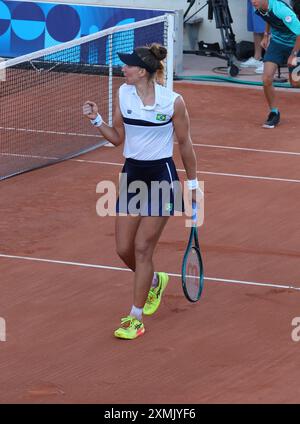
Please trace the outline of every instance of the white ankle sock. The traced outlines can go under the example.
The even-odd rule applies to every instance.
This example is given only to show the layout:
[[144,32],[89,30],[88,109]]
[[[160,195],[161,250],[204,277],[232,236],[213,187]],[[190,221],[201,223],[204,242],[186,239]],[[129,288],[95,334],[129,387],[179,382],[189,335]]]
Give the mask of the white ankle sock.
[[158,277],[156,273],[155,272],[153,278],[152,283],[152,287],[155,288],[158,286],[159,281]]
[[138,308],[133,305],[131,309],[130,316],[134,316],[136,318],[140,321],[142,321],[143,308]]

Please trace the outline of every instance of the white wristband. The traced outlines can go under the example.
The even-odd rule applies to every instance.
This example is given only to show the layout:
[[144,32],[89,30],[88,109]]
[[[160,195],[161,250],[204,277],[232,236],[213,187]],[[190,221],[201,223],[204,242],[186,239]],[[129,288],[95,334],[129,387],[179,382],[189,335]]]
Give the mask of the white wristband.
[[99,127],[103,124],[103,120],[100,114],[98,113],[96,118],[94,120],[90,120],[91,124],[97,127]]
[[199,183],[197,179],[193,179],[195,180],[189,180],[187,181],[187,185],[189,190],[195,190],[199,188]]

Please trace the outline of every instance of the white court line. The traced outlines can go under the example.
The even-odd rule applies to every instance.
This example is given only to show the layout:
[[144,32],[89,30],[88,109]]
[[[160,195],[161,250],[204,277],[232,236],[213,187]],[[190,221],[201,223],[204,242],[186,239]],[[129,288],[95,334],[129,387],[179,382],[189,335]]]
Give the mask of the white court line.
[[[272,150],[268,150],[249,148],[230,146],[215,145],[207,144],[203,144],[193,143],[193,146],[200,147],[222,149],[232,150],[245,151],[261,153],[277,154],[295,156],[300,156],[300,152],[295,152]],[[85,137],[104,138],[100,135],[86,134],[76,133],[62,132],[42,130],[30,129],[21,128],[5,127],[0,127],[0,130],[16,131],[27,132],[32,132],[59,135],[65,135]],[[174,144],[178,144],[178,142],[174,142]]]
[[[214,145],[206,144],[201,144],[193,143],[193,146],[198,147],[212,148],[219,149],[225,149],[232,150],[245,151],[261,153],[273,154],[277,154],[295,156],[300,156],[300,152],[295,152],[271,150],[267,150],[250,148],[239,147],[229,146]],[[179,144],[176,141],[175,144]]]
[[25,132],[41,134],[61,135],[74,136],[83,137],[102,138],[104,137],[96,134],[95,135],[91,134],[72,133],[70,132],[61,132],[55,131],[41,130],[31,129],[7,127],[0,127],[0,130],[15,131]]
[[[271,181],[281,182],[296,183],[300,183],[300,180],[296,179],[288,179],[276,177],[271,177],[257,176],[237,174],[225,173],[212,172],[206,171],[197,171],[197,174],[212,175],[219,176],[232,177],[248,179],[262,180]],[[68,159],[71,161],[82,163],[98,164],[103,165],[109,165],[122,167],[125,164],[121,163],[118,163],[102,161],[89,160],[79,159]],[[26,157],[26,155],[21,155],[5,153],[0,152],[0,156],[11,156]],[[33,158],[47,159],[51,160],[55,160],[56,158],[37,156],[27,156]],[[178,172],[187,172],[183,169],[177,169]]]
[[[197,174],[211,175],[232,177],[241,178],[273,181],[295,183],[300,183],[300,180],[296,179],[288,179],[276,177],[271,177],[257,176],[247,175],[228,173],[223,173],[203,171],[197,171]],[[194,146],[203,147],[226,149],[238,150],[242,150],[256,152],[269,153],[291,155],[300,156],[300,153],[287,152],[275,151],[271,151],[237,147],[227,146],[210,145],[200,144],[193,144]],[[53,134],[57,135],[61,135],[78,136],[85,137],[104,138],[101,136],[92,135],[86,134],[61,132],[49,131],[26,129],[18,128],[12,128],[0,127],[0,129],[21,131],[30,132]],[[74,161],[84,163],[90,163],[108,165],[123,166],[123,164],[119,163],[86,160],[72,159]],[[18,154],[2,153],[0,151],[0,156],[19,156],[23,158],[27,155]],[[51,158],[39,157],[42,159],[50,159],[52,160],[56,158]],[[177,169],[178,172],[185,172],[185,170],[181,169]],[[34,158],[39,158],[38,156],[34,156]]]
[[[279,182],[300,183],[300,180],[296,179],[288,179],[276,177],[253,176],[249,175],[235,174],[227,173],[223,173],[204,171],[197,171],[197,174],[211,175],[220,176],[232,177],[248,179],[266,180]],[[80,159],[68,159],[71,161],[83,163],[97,164],[104,165],[109,165],[122,167],[125,164],[121,163],[116,163],[112,162],[100,161]],[[29,156],[16,154],[2,153],[0,151],[0,156],[15,156],[25,158],[23,157],[46,159],[50,160],[54,160],[58,158],[49,157],[35,156],[27,155]],[[177,169],[178,172],[187,172],[183,169]]]
[[[223,173],[204,171],[197,171],[197,174],[214,175],[219,176],[223,176],[241,178],[250,179],[265,180],[281,182],[298,183],[300,183],[300,180],[296,179],[289,179],[274,177],[270,177],[256,176],[237,174]],[[83,163],[99,164],[106,165],[121,166],[125,165],[122,163],[116,163],[112,162],[98,161],[79,159],[72,159],[70,160]],[[177,169],[178,172],[187,172],[183,169]]]
[[[40,262],[46,263],[59,264],[87,268],[91,268],[108,270],[128,272],[132,272],[127,268],[92,264],[76,262],[56,260],[47,259],[22,256],[10,255],[4,254],[0,254],[1,258]],[[300,291],[300,287],[296,287],[291,284],[286,285],[282,284],[264,283],[253,282],[240,280],[225,279],[210,277],[205,277],[205,280],[218,282],[223,283],[230,283],[235,284],[256,286],[263,287],[270,287],[278,289],[288,289],[293,290]],[[181,278],[181,274],[168,273],[171,277]]]
[[24,154],[18,154],[8,153],[4,153],[0,152],[1,157],[2,156],[12,157],[23,158],[35,159],[52,160],[57,160],[60,158],[56,157],[40,156]]

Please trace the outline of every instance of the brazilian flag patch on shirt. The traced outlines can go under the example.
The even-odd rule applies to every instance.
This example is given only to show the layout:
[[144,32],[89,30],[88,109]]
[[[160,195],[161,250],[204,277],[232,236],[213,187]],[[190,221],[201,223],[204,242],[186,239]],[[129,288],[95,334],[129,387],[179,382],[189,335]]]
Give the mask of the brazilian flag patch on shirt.
[[156,120],[159,121],[163,122],[167,120],[167,116],[163,114],[159,113],[156,115]]

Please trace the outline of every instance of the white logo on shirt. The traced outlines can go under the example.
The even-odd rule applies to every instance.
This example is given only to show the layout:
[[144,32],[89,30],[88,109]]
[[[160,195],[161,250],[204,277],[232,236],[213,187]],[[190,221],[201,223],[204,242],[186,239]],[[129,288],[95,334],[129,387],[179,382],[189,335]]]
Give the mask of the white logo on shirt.
[[286,15],[285,20],[287,23],[291,23],[292,21],[292,16],[287,16]]

